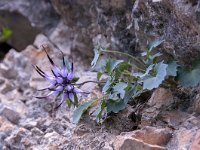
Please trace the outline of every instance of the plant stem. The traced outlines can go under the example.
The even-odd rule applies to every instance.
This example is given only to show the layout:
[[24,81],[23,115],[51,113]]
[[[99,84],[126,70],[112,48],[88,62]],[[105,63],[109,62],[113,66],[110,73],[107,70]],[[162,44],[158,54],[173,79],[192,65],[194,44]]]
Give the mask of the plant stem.
[[[127,53],[125,53],[118,51],[105,50],[101,50],[102,52],[113,53],[124,55],[128,56],[129,57],[138,63],[141,64],[141,62],[135,57]],[[145,69],[140,68],[134,64],[133,66],[132,64],[130,65],[139,70],[145,71],[143,70]]]
[[90,82],[94,83],[98,83],[96,84],[101,83],[106,83],[102,81],[103,82],[97,81],[85,81],[85,82],[74,84],[71,85],[76,85],[81,87],[83,85]]

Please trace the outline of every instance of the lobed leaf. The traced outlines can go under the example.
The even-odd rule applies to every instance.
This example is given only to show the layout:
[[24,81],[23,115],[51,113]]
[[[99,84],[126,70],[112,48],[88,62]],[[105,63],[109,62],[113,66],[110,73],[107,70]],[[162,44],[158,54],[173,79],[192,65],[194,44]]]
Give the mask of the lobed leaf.
[[150,42],[147,47],[149,51],[153,51],[151,50],[155,48],[165,41],[166,40],[157,39],[155,40]]
[[125,89],[128,85],[128,84],[124,82],[120,82],[118,83],[114,86],[113,87],[114,92],[115,92],[120,95],[120,98],[123,99],[125,95],[125,91],[126,93]]
[[167,71],[167,75],[170,76],[175,76],[173,77],[177,76],[177,69],[179,65],[178,65],[176,61],[170,61],[172,62],[168,63]]
[[119,60],[109,59],[106,63],[105,68],[106,72],[110,73],[113,72],[113,71],[119,64],[123,62],[123,60]]
[[168,65],[163,63],[164,62],[161,62],[155,65],[156,76],[151,76],[143,80],[143,89],[146,89],[151,90],[155,88],[159,87],[159,86],[165,78],[167,74],[167,71],[166,70]]

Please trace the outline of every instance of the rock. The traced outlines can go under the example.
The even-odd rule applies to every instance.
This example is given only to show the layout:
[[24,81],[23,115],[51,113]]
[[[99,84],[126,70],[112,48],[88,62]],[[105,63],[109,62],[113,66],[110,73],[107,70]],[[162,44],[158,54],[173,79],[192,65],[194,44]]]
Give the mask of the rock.
[[18,83],[20,83],[20,87],[23,88],[23,85],[28,84],[26,83],[30,80],[31,70],[32,67],[30,62],[26,56],[22,53],[20,53],[13,49],[11,49],[6,55],[3,61],[4,62],[0,64],[0,69],[2,69],[1,74],[6,78],[10,80],[18,80]]
[[[21,51],[22,50],[28,45],[32,43],[36,35],[41,31],[45,33],[46,34],[50,34],[52,31],[57,25],[59,21],[59,17],[54,10],[50,1],[39,1],[39,0],[32,2],[34,1],[24,0],[12,0],[8,3],[6,0],[2,0],[1,2],[0,0],[0,21],[2,25],[10,28],[13,32],[13,34],[9,40],[9,44]],[[27,37],[25,38],[18,38],[20,34],[21,37]],[[18,24],[17,25],[15,21],[13,20],[17,20]],[[34,6],[34,9],[31,7]]]
[[[130,139],[128,138],[124,140],[119,138],[118,140],[120,141],[120,143],[119,143],[115,145],[114,146],[115,149],[120,150],[133,150],[134,147],[134,150],[166,150],[166,148],[160,146],[147,144],[142,142],[143,141],[140,141],[136,139],[130,138]],[[122,141],[122,144],[121,142]]]
[[6,94],[14,89],[14,85],[10,84],[11,83],[6,82],[2,88],[0,88],[0,90],[2,94]]
[[8,107],[4,106],[1,106],[0,111],[0,115],[5,117],[10,121],[15,124],[19,124],[18,123],[21,118],[20,114],[12,109]]
[[[160,37],[166,40],[164,44],[165,51],[171,54],[177,58],[180,62],[188,64],[192,59],[199,56],[199,46],[198,42],[199,33],[198,29],[200,27],[196,17],[195,11],[197,7],[197,1],[189,1],[186,4],[185,1],[176,0],[172,0],[162,1],[157,3],[149,1],[147,4],[145,0],[141,1],[137,0],[134,5],[133,10],[133,20],[137,22],[137,25],[139,30],[136,36],[139,40],[139,45],[145,45],[145,41]],[[186,52],[181,50],[187,47]],[[175,41],[173,37],[177,37]],[[143,34],[145,30],[145,35]]]
[[[27,45],[32,43],[33,42],[35,37],[40,31],[39,29],[31,25],[31,22],[28,20],[29,19],[20,13],[11,11],[12,10],[2,10],[2,2],[1,0],[0,7],[0,24],[1,22],[0,29],[1,29],[5,27],[9,28],[12,32],[12,35],[6,41],[6,42],[11,48],[13,47],[18,51],[22,51]],[[18,20],[18,24],[16,24],[14,20]],[[25,38],[19,38],[19,35],[23,36],[21,37],[27,37]]]
[[[95,81],[96,79],[96,73],[92,72],[79,72],[81,73],[77,74],[80,78],[77,83],[82,83],[86,81]],[[90,82],[85,84],[80,88],[85,92],[89,93],[93,91],[94,91],[94,90],[97,85],[97,83],[94,83]]]
[[[199,2],[196,0],[185,1],[175,0],[169,0],[165,1],[159,0],[137,0],[127,1],[119,0],[103,1],[99,0],[93,1],[86,0],[81,2],[77,0],[71,1],[56,0],[48,1],[40,1],[38,0],[33,2],[26,0],[12,0],[8,3],[6,0],[2,0],[0,4],[0,10],[4,13],[10,12],[10,15],[5,16],[7,23],[17,26],[12,21],[25,16],[31,23],[23,23],[26,25],[18,25],[13,33],[23,31],[26,33],[23,37],[27,37],[27,39],[32,32],[28,32],[23,27],[30,27],[30,24],[40,29],[40,31],[47,35],[61,49],[67,48],[66,53],[70,51],[78,50],[85,55],[93,56],[92,49],[97,43],[101,43],[103,47],[115,50],[119,50],[130,53],[134,55],[138,55],[138,49],[145,47],[147,42],[157,38],[165,39],[163,46],[165,50],[163,51],[174,56],[183,63],[189,58],[194,58],[199,56],[199,43],[198,45],[200,23],[199,25]],[[30,35],[31,39],[36,35],[35,31],[34,35]],[[34,6],[38,9],[33,9],[29,6]],[[27,21],[17,21],[20,22],[29,22]],[[19,15],[16,15],[16,11]],[[61,22],[59,15],[61,16]],[[14,41],[20,41],[18,39]],[[188,49],[184,51],[183,49]]]
[[55,146],[59,146],[61,144],[59,143],[64,143],[68,142],[67,138],[60,135],[54,131],[50,133],[46,133],[44,136],[44,139],[46,139],[46,141],[49,145],[50,144],[54,143]]
[[167,107],[171,105],[174,101],[173,95],[172,94],[170,90],[162,88],[159,88],[155,90],[152,95],[148,102],[148,105],[151,107],[159,108],[163,107]]
[[195,116],[191,114],[191,116],[190,114],[187,120],[186,120],[182,123],[182,127],[189,129],[200,128],[200,120],[199,122],[200,116],[196,117]]
[[[127,27],[131,22],[131,15],[132,7],[135,1],[124,1],[120,0],[114,1],[90,1],[88,0],[79,2],[81,1],[76,0],[72,2],[72,1],[53,0],[52,3],[56,10],[61,16],[64,22],[70,30],[70,33],[73,44],[72,50],[78,50],[83,54],[89,56],[93,56],[92,50],[94,46],[98,43],[104,44],[109,42],[109,48],[107,44],[101,46],[108,48],[119,50],[119,49],[133,53],[135,52],[135,35],[128,30]],[[90,10],[90,13],[87,11]]]
[[194,140],[191,146],[190,150],[199,150],[200,148],[200,129],[198,129]]
[[17,71],[12,68],[11,68],[7,70],[3,70],[2,73],[3,77],[7,78],[8,79],[16,79],[18,75]]
[[5,144],[8,149],[16,149],[25,150],[27,146],[28,147],[30,146],[30,142],[29,141],[31,140],[28,140],[28,135],[30,135],[30,134],[26,129],[22,128],[19,128],[15,130],[11,133],[11,135],[5,139]]
[[0,78],[0,86],[4,84],[5,80],[6,79]]
[[179,111],[177,110],[173,110],[171,111],[165,111],[160,114],[160,116],[161,120],[168,124],[170,126],[176,129],[178,129],[180,125],[184,123],[184,121],[185,123],[188,118],[189,120],[190,115],[188,113]]
[[74,41],[71,29],[62,22],[60,22],[53,32],[51,34],[49,37],[49,38],[56,46],[56,48],[58,48],[64,52],[64,54],[68,55],[68,57],[71,53],[71,50],[76,48],[74,47],[77,43],[74,42],[73,39]]
[[147,126],[152,126],[150,125],[155,124],[156,120],[156,118],[159,114],[160,112],[161,111],[154,107],[150,107],[143,110],[145,111],[142,112],[141,121],[141,125],[142,127]]
[[22,101],[19,100],[21,95],[14,90],[9,96],[7,96],[0,94],[0,99],[1,103],[0,105],[0,109],[3,110],[3,108],[7,108],[13,111],[18,113],[19,114],[21,115],[19,116],[25,116],[26,112],[27,114],[27,109],[25,105]]
[[140,130],[136,130],[132,136],[132,137],[142,141],[149,144],[163,146],[167,144],[171,138],[172,137],[172,133],[170,129],[166,128],[161,128],[161,129],[153,127],[147,127],[149,126],[145,127]]
[[36,119],[29,118],[27,119],[20,120],[20,121],[19,125],[22,126],[22,127],[27,129],[30,130],[35,127],[37,126],[37,121],[34,120]]
[[31,130],[31,131],[34,137],[35,136],[41,136],[45,134],[39,129],[35,127],[32,129]]
[[200,113],[200,94],[197,94],[195,99],[193,103],[192,104],[191,110],[197,113]]
[[55,144],[49,144],[45,146],[44,149],[45,150],[59,150],[59,146]]
[[133,132],[122,133],[118,136],[116,138],[113,144],[115,149],[123,150],[124,149],[128,150],[132,150],[134,146],[134,150],[138,150],[142,149],[147,150],[164,150],[166,145],[169,141],[172,135],[170,130],[166,128],[161,129],[157,129],[153,127],[147,127],[140,130],[132,131]]
[[169,150],[170,149],[185,150],[190,149],[190,147],[196,134],[197,129],[195,128],[191,129],[187,129],[183,127],[181,127],[181,128],[173,133],[173,137],[170,141],[167,146]]
[[87,128],[87,126],[83,124],[79,126],[78,126],[74,132],[77,136],[83,136],[83,135],[91,132],[91,129]]
[[5,118],[0,116],[0,132],[4,132],[11,131],[17,126],[14,125]]

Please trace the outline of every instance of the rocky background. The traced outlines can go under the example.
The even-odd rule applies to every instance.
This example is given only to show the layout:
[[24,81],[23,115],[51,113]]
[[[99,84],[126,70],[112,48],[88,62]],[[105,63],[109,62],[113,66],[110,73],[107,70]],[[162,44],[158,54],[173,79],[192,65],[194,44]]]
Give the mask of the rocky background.
[[[200,101],[199,88],[192,89],[184,89],[180,92],[170,90],[162,88],[156,89],[149,98],[142,98],[142,104],[134,107],[131,103],[125,110],[118,114],[113,114],[111,119],[99,126],[86,115],[77,126],[70,122],[71,111],[53,110],[53,104],[51,100],[39,100],[34,97],[43,93],[38,93],[36,89],[44,87],[46,82],[40,78],[36,72],[32,68],[31,64],[38,64],[43,70],[49,70],[49,64],[45,55],[41,48],[41,44],[46,44],[50,47],[49,52],[58,64],[61,57],[58,49],[61,49],[68,58],[74,58],[77,75],[80,76],[82,81],[95,79],[96,74],[89,71],[89,64],[93,55],[92,48],[98,44],[106,48],[123,51],[137,56],[150,40],[157,38],[165,39],[163,46],[160,50],[167,57],[174,57],[181,63],[187,65],[196,57],[200,56],[200,0],[195,0],[80,0],[0,0],[0,28],[5,27],[9,27],[13,32],[13,36],[6,42],[12,49],[5,55],[0,64],[0,149],[7,150],[27,150],[31,149],[36,150],[77,150],[81,149],[104,150],[162,150],[166,149],[173,150],[200,150]],[[99,87],[93,84],[83,86],[83,90],[91,93],[87,97],[83,97],[81,101],[86,101],[92,97],[100,95]],[[6,53],[8,50],[0,49]]]

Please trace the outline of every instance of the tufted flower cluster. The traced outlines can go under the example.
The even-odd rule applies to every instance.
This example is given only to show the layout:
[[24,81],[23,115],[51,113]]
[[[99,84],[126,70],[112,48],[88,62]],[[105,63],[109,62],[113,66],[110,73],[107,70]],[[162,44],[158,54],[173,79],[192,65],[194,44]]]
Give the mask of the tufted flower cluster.
[[50,57],[45,49],[44,49],[48,58],[49,62],[50,62],[52,67],[51,68],[52,75],[49,75],[47,74],[38,67],[39,66],[33,65],[33,66],[38,73],[51,84],[47,88],[39,90],[48,90],[49,92],[46,96],[42,97],[36,97],[39,98],[46,98],[51,96],[60,97],[60,103],[57,107],[61,106],[65,101],[67,103],[68,107],[75,106],[79,105],[78,104],[78,101],[77,94],[83,93],[83,91],[76,87],[75,88],[75,83],[77,80],[74,75],[74,68],[73,63],[72,61],[71,66],[72,67],[68,68],[65,62],[63,53],[62,52],[63,58],[63,67],[61,68],[58,67],[53,61]]

